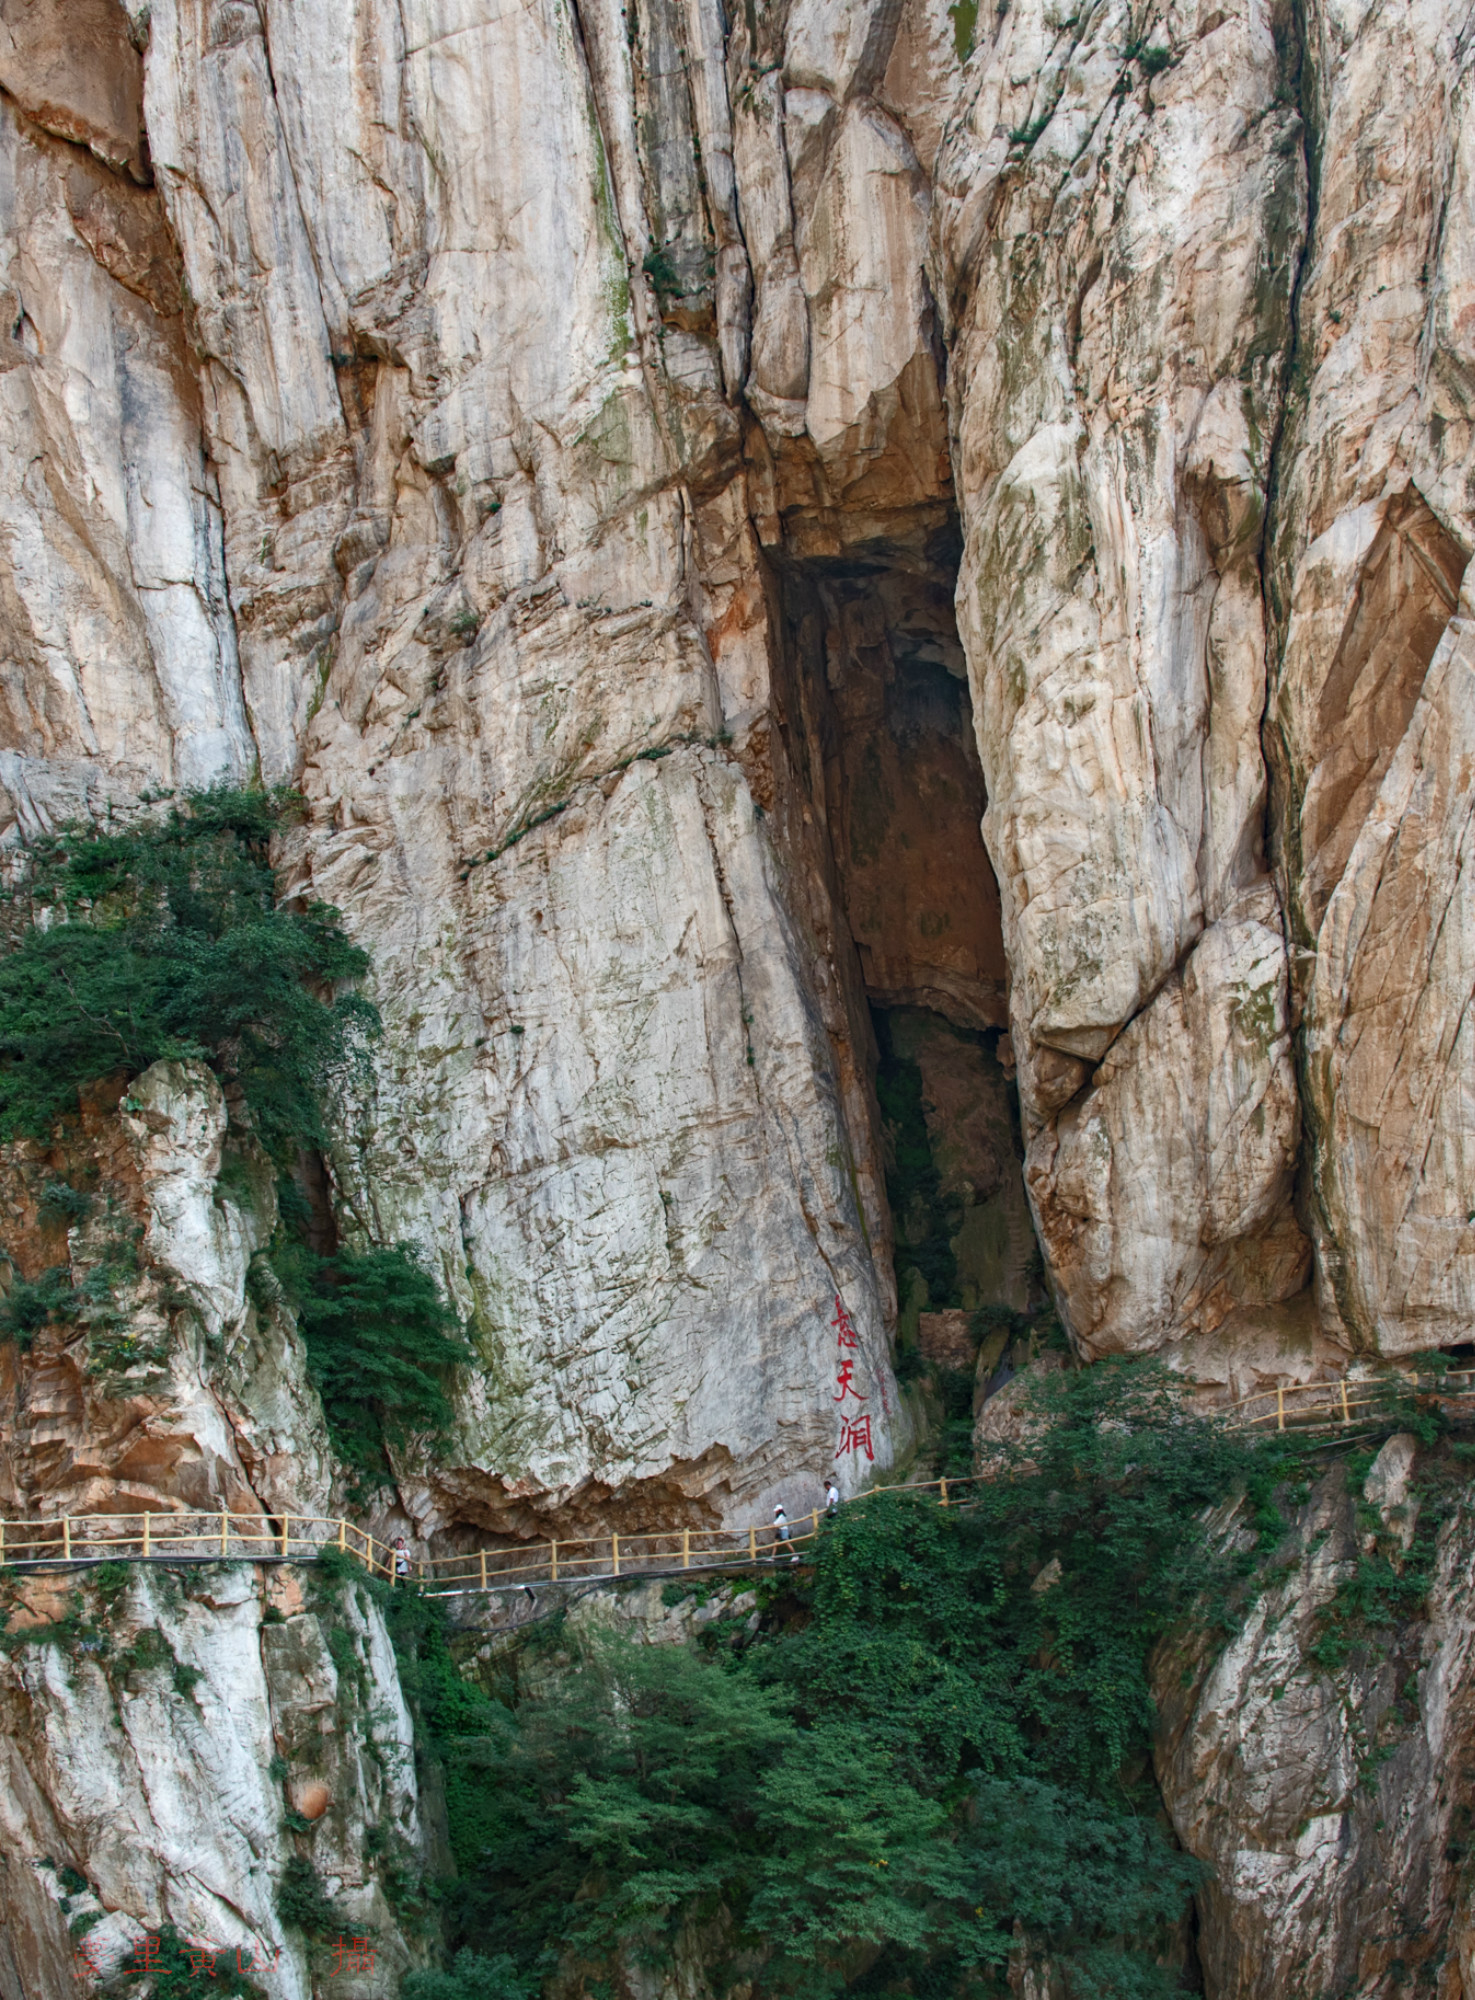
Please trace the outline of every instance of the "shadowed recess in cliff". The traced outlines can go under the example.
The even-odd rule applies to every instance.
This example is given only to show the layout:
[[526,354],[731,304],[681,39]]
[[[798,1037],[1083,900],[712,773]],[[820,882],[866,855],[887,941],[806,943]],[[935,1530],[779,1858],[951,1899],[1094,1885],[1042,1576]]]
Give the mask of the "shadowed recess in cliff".
[[959,551],[951,523],[921,544],[885,544],[838,559],[790,566],[781,581],[796,705],[807,728],[810,796],[827,829],[843,905],[869,1000],[883,1006],[927,1006],[964,1028],[1001,1029],[1007,1024],[1007,981],[999,891],[979,830],[985,803],[964,658],[953,609]]
[[908,1345],[919,1336],[919,1315],[930,1310],[975,1312],[984,1306],[1026,1311],[1037,1288],[1037,1251],[1020,1169],[1021,1143],[1017,1106],[995,1049],[996,1037],[957,1027],[932,1011],[872,1009],[878,1048],[876,1090],[884,1127],[887,1190],[893,1222],[901,1340]]
[[965,1319],[985,1307],[1024,1311],[1034,1302],[1037,1251],[1023,1187],[1021,1133],[1011,1074],[999,1057],[1008,1009],[999,890],[980,830],[986,800],[966,669],[953,609],[959,551],[955,522],[922,536],[915,531],[835,557],[788,564],[780,579],[791,681],[778,705],[787,748],[807,783],[807,817],[824,829],[834,904],[843,912],[867,1009],[856,1044],[868,1053],[893,1232],[901,1346],[916,1346],[922,1314],[952,1314],[961,1323],[944,1331],[969,1343]]

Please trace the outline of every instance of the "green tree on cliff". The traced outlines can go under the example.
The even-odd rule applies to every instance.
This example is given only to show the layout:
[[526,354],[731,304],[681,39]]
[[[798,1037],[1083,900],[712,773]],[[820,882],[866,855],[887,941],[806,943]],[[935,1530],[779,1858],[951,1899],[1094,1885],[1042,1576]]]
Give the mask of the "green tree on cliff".
[[188,794],[166,809],[69,824],[14,856],[0,930],[0,1138],[45,1138],[77,1108],[79,1090],[113,1075],[131,1078],[161,1058],[198,1058],[242,1091],[261,1139],[279,1159],[322,1137],[322,1101],[327,1080],[377,1026],[377,1012],[351,988],[368,968],[368,956],[345,935],[337,912],[321,902],[281,903],[268,849],[272,836],[300,814],[303,802],[289,791],[219,789]]

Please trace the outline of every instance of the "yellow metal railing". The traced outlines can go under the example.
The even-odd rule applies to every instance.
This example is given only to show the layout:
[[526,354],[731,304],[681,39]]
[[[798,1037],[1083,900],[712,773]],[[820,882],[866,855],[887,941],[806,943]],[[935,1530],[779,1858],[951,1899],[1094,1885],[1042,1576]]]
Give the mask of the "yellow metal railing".
[[[0,1521],[0,1565],[52,1566],[113,1561],[250,1560],[298,1561],[315,1559],[326,1546],[340,1549],[392,1583],[408,1578],[449,1592],[514,1588],[537,1583],[585,1581],[718,1568],[747,1568],[758,1562],[783,1561],[816,1538],[824,1515],[817,1509],[792,1523],[785,1541],[772,1526],[706,1529],[690,1527],[639,1534],[611,1533],[478,1550],[467,1554],[422,1559],[405,1556],[347,1519],[286,1515],[157,1511]],[[945,1507],[969,1481],[953,1479],[874,1489],[936,1494]]]
[[394,1550],[347,1520],[308,1516],[159,1510],[24,1520],[0,1520],[0,1564],[92,1563],[111,1560],[254,1559],[311,1560],[328,1544],[355,1556],[371,1572],[388,1575],[394,1571]]
[[1236,1401],[1225,1411],[1226,1424],[1235,1429],[1336,1429],[1379,1420],[1388,1413],[1390,1397],[1415,1395],[1439,1402],[1464,1400],[1475,1395],[1475,1370],[1450,1370],[1441,1375],[1417,1375],[1395,1370],[1384,1376],[1276,1387]]
[[[325,1547],[337,1548],[391,1583],[407,1580],[445,1594],[717,1569],[739,1569],[785,1560],[815,1540],[825,1516],[817,1509],[791,1523],[786,1541],[774,1527],[680,1528],[637,1534],[610,1533],[482,1549],[462,1555],[411,1559],[347,1519],[290,1514],[153,1511],[0,1521],[0,1565],[79,1565],[111,1560],[314,1560]],[[1341,1430],[1387,1419],[1391,1394],[1413,1394],[1440,1402],[1475,1399],[1474,1368],[1425,1377],[1396,1372],[1379,1377],[1276,1387],[1225,1406],[1220,1414],[1231,1429]],[[870,1488],[857,1499],[898,1492],[935,1495],[941,1507],[956,1504],[983,1475]]]

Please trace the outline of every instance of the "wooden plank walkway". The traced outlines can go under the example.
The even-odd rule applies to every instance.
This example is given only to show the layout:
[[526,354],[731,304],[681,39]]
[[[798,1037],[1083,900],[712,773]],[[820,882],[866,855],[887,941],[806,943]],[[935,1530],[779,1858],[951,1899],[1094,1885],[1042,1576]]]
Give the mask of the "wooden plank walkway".
[[[408,1559],[408,1573],[401,1574],[395,1549],[344,1517],[159,1511],[0,1520],[0,1566],[49,1569],[114,1561],[218,1561],[297,1562],[315,1560],[325,1548],[335,1548],[391,1583],[408,1582],[434,1595],[528,1589],[705,1571],[749,1571],[802,1556],[824,1525],[820,1509],[794,1520],[784,1543],[770,1524],[734,1529],[679,1528],[634,1535],[612,1533],[485,1548],[461,1555]],[[1392,1396],[1414,1394],[1433,1403],[1475,1405],[1475,1369],[1417,1377],[1397,1371],[1378,1377],[1351,1377],[1260,1392],[1223,1408],[1224,1421],[1234,1429],[1334,1433],[1387,1422]],[[978,1476],[871,1488],[846,1505],[855,1505],[881,1493],[931,1494],[941,1507],[965,1503]]]

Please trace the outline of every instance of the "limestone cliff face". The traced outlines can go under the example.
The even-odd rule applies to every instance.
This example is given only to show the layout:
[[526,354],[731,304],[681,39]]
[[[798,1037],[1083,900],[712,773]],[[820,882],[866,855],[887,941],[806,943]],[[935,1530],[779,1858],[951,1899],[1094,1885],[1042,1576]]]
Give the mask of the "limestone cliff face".
[[930,0],[722,11],[702,0],[520,6],[89,1],[84,16],[8,5],[2,55],[6,289],[5,789],[15,835],[150,784],[289,777],[312,802],[290,856],[293,885],[333,900],[371,952],[387,1033],[371,1089],[343,1109],[331,1191],[346,1229],[421,1241],[483,1345],[452,1472],[405,1488],[424,1528],[646,1492],[710,1513],[757,1504],[833,1451],[826,1322],[838,1291],[862,1327],[881,1463],[908,1435],[886,1360],[893,1293],[866,1005],[926,1004],[973,1031],[1008,1027],[1045,1274],[1085,1354],[1220,1336],[1272,1351],[1314,1311],[1323,1338],[1394,1353],[1456,1336],[1467,1316],[1461,725],[1467,632],[1455,609],[1471,541],[1469,58],[1458,13],[1438,4],[1387,20],[1245,5],[1138,17],[1110,4],[1063,19],[1032,3],[979,22]]
[[[1466,1504],[1446,1507],[1426,1551],[1412,1549],[1422,1512],[1437,1504],[1427,1455],[1404,1433],[1385,1443],[1362,1482],[1362,1504],[1354,1504],[1337,1469],[1313,1490],[1276,1560],[1274,1577],[1210,1664],[1165,1646],[1156,1678],[1163,1719],[1157,1758],[1160,1785],[1180,1839],[1211,1871],[1199,1897],[1199,1949],[1210,1992],[1222,2000],[1256,2000],[1334,1992],[1371,1996],[1425,1989],[1445,2000],[1471,1992],[1475,1968],[1465,1771],[1475,1694],[1471,1591],[1472,1526]],[[1370,1558],[1402,1573],[1412,1560],[1428,1561],[1428,1594],[1418,1617],[1347,1626],[1343,1645],[1326,1651],[1339,1597]]]
[[[1463,1197],[1448,1146],[1455,1030],[1433,962],[1395,1003],[1387,986],[1394,935],[1405,967],[1453,950],[1470,922],[1455,890],[1432,894],[1377,862],[1403,809],[1381,791],[1396,757],[1422,765],[1423,712],[1460,656],[1455,594],[1470,548],[1468,334],[1455,331],[1470,282],[1463,24],[1440,10],[1388,20],[1252,7],[1138,19],[1104,8],[1057,26],[1047,11],[1010,10],[993,51],[974,66],[940,175],[939,252],[952,323],[957,485],[968,536],[959,590],[989,796],[987,835],[1003,893],[1034,1209],[1077,1335],[1092,1353],[1154,1345],[1175,1333],[1253,1320],[1303,1286],[1309,1263],[1290,1195],[1303,1121],[1315,1190],[1298,1213],[1316,1240],[1316,1286],[1325,1323],[1350,1345],[1398,1352],[1450,1337],[1462,1314]],[[1381,898],[1379,943],[1348,911],[1357,896]],[[1275,781],[1267,831],[1261,717]]]
[[[1081,1355],[1161,1349],[1199,1378],[1235,1382],[1464,1339],[1475,1304],[1469,734],[1475,709],[1475,172],[1471,20],[1454,0],[1372,11],[1321,0],[982,9],[935,0],[521,0],[0,0],[0,801],[10,842],[153,788],[289,779],[310,803],[282,855],[292,889],[331,901],[369,953],[385,1030],[370,1076],[338,1105],[325,1186],[346,1239],[418,1242],[479,1346],[446,1461],[399,1466],[400,1518],[421,1537],[748,1517],[778,1496],[806,1510],[835,1455],[832,1306],[842,1296],[859,1328],[874,1452],[838,1460],[847,1487],[909,1450],[912,1420],[890,1369],[897,1300],[872,1006],[945,1077],[928,1108],[990,1104],[984,1154],[937,1130],[944,1179],[990,1245],[965,1251],[974,1297],[1026,1298],[1025,1190],[1047,1284]],[[6,1508],[331,1504],[333,1470],[290,1318],[245,1284],[273,1215],[269,1176],[220,1178],[228,1111],[205,1075],[173,1066],[83,1113],[116,1212],[141,1245],[128,1339],[81,1323],[0,1355]],[[6,1164],[7,1253],[21,1274],[102,1258],[105,1215],[60,1237],[36,1207],[47,1158],[20,1148]],[[1001,1162],[1005,1075],[1018,1076],[1018,1165]]]
[[[399,1691],[392,1649],[376,1607],[353,1596],[308,1604],[292,1571],[278,1570],[262,1583],[245,1564],[187,1572],[132,1572],[120,1591],[98,1576],[36,1580],[7,1593],[0,1699],[0,1988],[8,1998],[85,1991],[129,1965],[141,1966],[146,1939],[165,1940],[167,1930],[220,1952],[224,1971],[247,1970],[275,2000],[303,2000],[328,1978],[353,2000],[393,1995],[413,1955],[385,1886],[416,1872],[426,1850],[408,1714]],[[374,1936],[375,1964],[334,1971],[282,1904],[291,1863],[309,1861],[341,1936]]]

